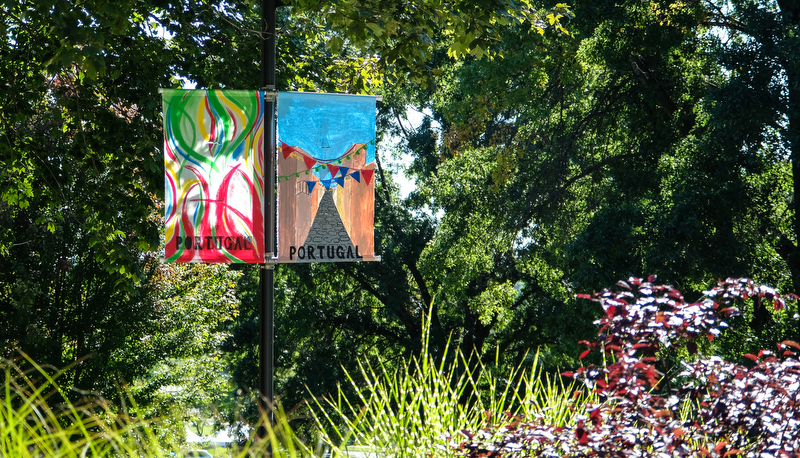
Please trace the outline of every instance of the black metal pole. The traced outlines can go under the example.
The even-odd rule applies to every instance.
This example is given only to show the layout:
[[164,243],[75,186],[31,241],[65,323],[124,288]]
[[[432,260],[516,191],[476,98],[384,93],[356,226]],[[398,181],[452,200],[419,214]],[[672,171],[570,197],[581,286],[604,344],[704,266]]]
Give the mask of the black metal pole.
[[[265,191],[264,195],[265,227],[265,249],[267,260],[260,270],[260,295],[261,299],[260,316],[259,361],[259,397],[262,411],[267,413],[270,424],[274,426],[274,394],[273,389],[274,367],[274,270],[275,264],[269,260],[275,256],[275,147],[276,143],[275,132],[275,105],[274,98],[268,97],[265,101],[264,181]],[[268,91],[275,91],[276,17],[276,7],[281,5],[280,0],[262,0],[262,87]],[[263,426],[257,434],[262,438],[266,437],[266,430]]]

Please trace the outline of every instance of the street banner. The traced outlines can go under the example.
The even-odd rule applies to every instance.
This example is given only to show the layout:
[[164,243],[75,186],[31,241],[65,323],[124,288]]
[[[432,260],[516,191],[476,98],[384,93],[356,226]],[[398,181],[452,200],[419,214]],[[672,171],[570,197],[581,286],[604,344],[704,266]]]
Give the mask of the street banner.
[[165,216],[166,220],[165,259],[169,262],[237,263],[264,263],[263,163],[264,121],[264,91],[235,90],[162,90],[163,112],[165,176]]
[[278,262],[288,263],[376,261],[374,246],[375,133],[376,96],[290,92],[278,92],[278,170],[277,174],[278,194]]

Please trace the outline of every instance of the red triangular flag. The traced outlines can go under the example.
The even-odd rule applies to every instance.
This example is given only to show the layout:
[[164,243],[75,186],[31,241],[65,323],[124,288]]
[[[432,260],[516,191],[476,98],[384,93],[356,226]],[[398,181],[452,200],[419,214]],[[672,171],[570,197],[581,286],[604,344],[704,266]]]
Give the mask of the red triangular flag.
[[303,158],[305,163],[308,170],[310,170],[316,165],[317,161],[311,157],[309,156],[305,156],[304,154]]
[[295,148],[284,143],[281,143],[281,151],[283,155],[284,159],[288,159],[288,158],[292,153],[294,149]]
[[365,170],[361,170],[361,175],[364,177],[366,184],[370,184],[370,182],[372,179],[374,174],[374,170],[369,170],[363,169]]
[[327,167],[331,174],[331,176],[332,178],[336,176],[338,172],[340,167],[331,164],[327,164]]

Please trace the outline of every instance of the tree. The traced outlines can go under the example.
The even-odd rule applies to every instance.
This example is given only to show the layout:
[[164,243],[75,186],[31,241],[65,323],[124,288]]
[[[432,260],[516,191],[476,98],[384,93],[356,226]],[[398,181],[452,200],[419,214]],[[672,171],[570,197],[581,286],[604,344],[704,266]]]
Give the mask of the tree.
[[[544,359],[552,364],[571,363],[573,337],[589,312],[571,298],[574,289],[589,290],[626,276],[655,273],[685,291],[699,290],[715,277],[746,276],[784,288],[790,281],[798,287],[795,148],[798,143],[797,3],[761,2],[597,2],[576,5],[574,19],[564,5],[538,11],[525,1],[402,2],[297,0],[279,12],[278,88],[382,93],[379,142],[389,131],[404,138],[403,150],[414,157],[409,169],[419,188],[406,200],[397,196],[390,171],[379,166],[376,236],[384,259],[380,264],[304,266],[278,269],[279,390],[298,399],[306,381],[320,382],[311,389],[328,391],[354,354],[374,353],[390,361],[412,353],[419,344],[422,314],[433,303],[432,350],[441,349],[451,334],[461,345],[519,361],[531,347],[544,346]],[[0,2],[4,33],[0,54],[0,75],[11,84],[0,88],[1,158],[6,165],[0,187],[0,254],[4,259],[1,321],[14,331],[3,337],[5,347],[40,348],[55,365],[74,360],[81,354],[70,326],[88,305],[101,316],[110,301],[121,314],[104,325],[118,349],[150,331],[117,325],[132,316],[147,316],[154,301],[148,290],[158,273],[147,253],[158,245],[158,208],[162,190],[158,88],[179,86],[183,78],[203,88],[245,88],[259,85],[260,10],[251,0],[215,2],[72,2]],[[228,342],[238,384],[253,387],[253,278],[248,271],[241,279],[242,313]],[[413,131],[397,123],[408,104],[430,110],[432,119]],[[752,329],[784,329],[761,310],[748,318]],[[161,361],[154,357],[132,366],[132,373],[143,374]]]
[[[342,366],[352,368],[356,355],[371,354],[391,365],[419,348],[423,314],[432,301],[437,310],[434,316],[434,347],[440,352],[452,331],[468,345],[483,346],[495,327],[493,313],[503,311],[517,296],[515,274],[498,274],[499,280],[486,275],[486,257],[477,255],[459,260],[469,243],[465,242],[451,253],[448,261],[459,269],[459,275],[445,280],[450,298],[435,301],[431,284],[439,288],[432,265],[437,261],[421,259],[438,226],[435,219],[419,214],[396,196],[389,171],[379,165],[376,213],[376,238],[381,246],[382,262],[368,265],[319,265],[279,267],[276,276],[276,320],[277,390],[285,405],[292,406],[305,396],[306,387],[316,393],[331,392],[343,375]],[[414,36],[429,41],[420,45],[412,38],[411,43],[373,29],[392,26],[385,17],[395,8],[408,9],[408,15],[393,15],[391,20],[401,20],[412,24],[433,6],[422,2],[418,10],[386,3],[349,2],[341,8],[329,8],[317,15],[300,16],[299,20],[312,21],[322,17],[332,30],[329,51],[339,53],[339,45],[361,46],[381,57],[378,67],[386,70],[388,81],[399,78],[397,69],[405,65],[413,72],[407,91],[396,90],[390,85],[380,86],[387,99],[380,108],[378,141],[382,142],[390,121],[412,95],[425,90],[432,74],[427,68],[394,59],[398,52],[390,47],[417,46],[420,50],[433,49],[450,60],[455,57],[451,44],[467,39],[462,35],[454,42],[447,29],[449,23],[438,18],[461,13],[457,7],[436,12],[430,21],[431,30]],[[256,361],[257,299],[253,277],[246,275],[242,282],[243,310],[226,349],[235,367],[233,374],[237,384],[250,389],[257,385]],[[458,281],[473,281],[468,295],[459,291]],[[535,35],[542,31],[540,26],[527,22],[523,27]],[[469,271],[473,265],[481,265],[475,276]],[[362,37],[357,32],[363,28],[373,30]],[[428,61],[436,57],[425,52],[421,59]],[[523,355],[527,349],[520,346],[514,355]],[[482,307],[489,298],[492,306]],[[283,44],[279,34],[278,49]]]
[[[494,241],[504,244],[518,274],[524,304],[510,310],[554,301],[571,304],[567,290],[597,288],[621,276],[654,273],[688,291],[701,291],[713,278],[745,275],[789,289],[793,270],[787,249],[794,243],[792,161],[792,73],[788,50],[794,48],[791,4],[735,2],[727,10],[712,2],[668,3],[664,2],[593,3],[574,7],[575,18],[568,23],[572,36],[532,34],[521,28],[506,28],[502,60],[472,59],[457,62],[441,59],[436,90],[419,98],[418,105],[430,108],[442,132],[422,131],[421,139],[435,135],[438,141],[408,142],[415,160],[411,168],[421,189],[417,202],[444,214],[425,256],[451,249],[463,240],[469,248],[479,239],[492,250]],[[756,335],[776,318],[760,309],[748,319]],[[439,267],[438,279],[446,275],[447,258],[439,254],[430,265]],[[495,228],[491,236],[481,233],[477,220]],[[502,270],[497,262],[485,270],[494,274]],[[528,315],[522,322],[541,320],[542,316]],[[478,231],[470,242],[469,231]],[[771,328],[788,330],[783,324]]]
[[[199,326],[209,332],[230,313],[228,296],[218,296],[228,274],[218,271],[161,266],[150,251],[158,248],[162,184],[160,108],[158,90],[191,81],[201,88],[256,87],[259,83],[260,10],[251,0],[217,2],[105,1],[1,1],[3,37],[0,47],[0,75],[7,84],[0,89],[0,157],[7,166],[0,174],[0,254],[3,258],[2,287],[3,354],[24,350],[41,362],[60,366],[76,362],[70,382],[78,388],[109,389],[112,376],[129,380],[145,376],[166,361],[211,349],[196,342],[197,334],[181,334],[174,326]],[[494,53],[499,37],[494,26],[522,22],[537,33],[543,29],[527,2],[419,2],[414,5],[370,1],[326,3],[297,0],[290,11],[280,10],[279,88],[363,92],[380,87],[387,74],[394,81],[416,81],[424,88],[432,75],[427,64],[436,49],[453,56]],[[298,285],[297,292],[286,291],[286,296],[312,302],[300,286],[331,279],[347,287],[330,293],[325,320],[333,317],[343,324],[339,342],[363,334],[346,349],[356,353],[373,344],[395,356],[414,344],[419,331],[420,307],[432,299],[429,293],[395,277],[398,271],[407,272],[411,281],[423,281],[416,261],[434,227],[387,200],[382,210],[398,243],[377,276],[363,268],[325,266],[287,273],[287,285]],[[285,333],[302,352],[321,345],[301,332]],[[144,397],[159,385],[173,381],[154,372],[142,392]],[[193,295],[215,302],[215,311],[202,311],[196,323],[188,317],[202,310]],[[352,315],[348,310],[385,305],[385,314]],[[175,293],[174,286],[201,278],[213,280]],[[417,229],[400,238],[402,220],[412,222]],[[366,332],[375,322],[382,323],[377,337]],[[287,322],[305,311],[286,309]],[[286,374],[298,367],[293,359],[285,367]],[[382,182],[390,186],[389,173],[383,173]],[[444,323],[441,335],[455,325]],[[504,280],[500,290],[510,293]],[[558,25],[555,12],[550,25]]]
[[[596,3],[575,7],[575,18],[568,23],[572,35],[540,33],[538,29],[512,25],[497,28],[502,36],[493,49],[499,58],[454,58],[448,43],[438,41],[426,58],[435,85],[386,86],[381,125],[401,116],[407,103],[432,110],[432,119],[415,131],[395,126],[414,162],[409,167],[419,189],[402,202],[385,176],[378,191],[378,236],[385,260],[378,266],[322,266],[308,269],[306,280],[292,284],[293,297],[302,297],[316,312],[314,319],[298,315],[313,331],[335,321],[339,338],[325,335],[332,344],[326,367],[331,372],[347,358],[333,356],[342,343],[352,352],[353,337],[367,331],[378,341],[364,338],[365,347],[394,355],[410,351],[418,340],[419,314],[433,300],[433,348],[453,333],[461,344],[519,360],[527,349],[542,345],[551,364],[570,363],[570,332],[586,332],[573,324],[588,323],[588,311],[571,298],[575,288],[592,289],[622,276],[655,273],[687,291],[700,291],[716,277],[747,275],[785,288],[791,269],[778,258],[780,233],[792,239],[785,217],[792,196],[784,125],[779,120],[787,108],[755,106],[764,86],[768,94],[787,94],[786,81],[759,67],[738,65],[767,83],[739,83],[728,62],[732,44],[709,32],[722,24],[713,3]],[[779,318],[759,309],[747,318],[749,345],[760,346],[761,328],[786,334],[787,323],[764,325]],[[776,5],[750,11],[780,19]],[[748,341],[738,337],[722,344],[719,349],[732,352],[733,341]],[[336,285],[337,292],[316,293],[320,285]],[[401,353],[387,353],[385,348],[402,348]],[[748,115],[730,116],[742,108]],[[736,4],[745,15],[748,6]],[[304,365],[300,356],[293,367]]]
[[[797,34],[800,23],[800,5],[792,1],[775,1],[763,5],[756,2],[733,2],[733,9],[727,10],[718,5],[710,5],[705,22],[711,26],[721,28],[730,38],[720,44],[721,64],[732,72],[729,84],[720,89],[720,98],[731,110],[718,112],[720,137],[749,151],[760,151],[770,159],[790,164],[790,169],[777,172],[784,180],[791,174],[790,191],[795,197],[799,189],[797,148],[800,144],[800,91],[800,68],[796,62],[798,41]],[[793,288],[797,290],[800,285],[800,267],[797,263],[797,246],[800,233],[796,212],[797,204],[793,199],[788,207],[777,202],[774,208],[777,214],[783,213],[788,222],[775,221],[782,226],[781,235],[771,243],[788,267],[791,274]],[[766,146],[758,145],[761,140]]]
[[[542,33],[545,27],[544,14],[529,1],[492,0],[483,2],[467,1],[444,2],[427,0],[414,2],[369,0],[322,2],[318,0],[295,0],[290,3],[296,10],[317,12],[327,29],[339,32],[329,43],[335,53],[347,42],[358,48],[365,49],[379,58],[381,67],[385,70],[390,82],[428,82],[432,57],[444,48],[452,57],[496,55],[498,46],[502,41],[501,30],[506,26],[514,24]],[[547,17],[551,25],[566,33],[559,20],[568,12],[565,4],[557,4]]]

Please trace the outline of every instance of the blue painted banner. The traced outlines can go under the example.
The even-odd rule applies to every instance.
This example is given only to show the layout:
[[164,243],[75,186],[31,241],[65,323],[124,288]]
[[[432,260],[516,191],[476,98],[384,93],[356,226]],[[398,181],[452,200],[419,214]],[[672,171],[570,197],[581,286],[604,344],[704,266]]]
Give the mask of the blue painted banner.
[[376,97],[335,94],[280,92],[278,96],[278,262],[347,262],[377,260],[374,248],[374,194]]

